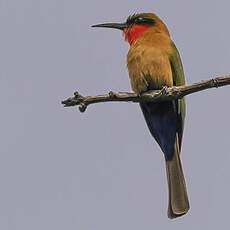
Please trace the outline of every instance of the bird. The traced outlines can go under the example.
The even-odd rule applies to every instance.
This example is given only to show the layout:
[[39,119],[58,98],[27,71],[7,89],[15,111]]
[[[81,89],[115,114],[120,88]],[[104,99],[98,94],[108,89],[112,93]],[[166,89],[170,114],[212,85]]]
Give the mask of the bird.
[[[162,20],[154,13],[137,13],[129,16],[124,23],[107,23],[92,25],[94,27],[111,28],[121,30],[126,41],[131,45],[127,55],[127,66],[132,90],[139,95],[149,90],[158,90],[164,87],[178,86],[185,85],[185,80],[183,67],[179,52],[170,37],[169,30]],[[161,102],[140,102],[140,106],[150,132],[153,137],[159,145],[164,155],[166,166],[166,170],[168,186],[168,218],[172,219],[183,215],[187,213],[190,207],[180,156],[184,126],[185,114],[186,107],[185,98]]]

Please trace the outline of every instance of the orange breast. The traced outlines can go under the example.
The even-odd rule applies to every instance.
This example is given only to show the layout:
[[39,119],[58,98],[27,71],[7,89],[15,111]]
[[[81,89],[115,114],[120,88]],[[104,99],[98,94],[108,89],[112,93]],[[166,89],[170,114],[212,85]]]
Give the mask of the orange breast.
[[171,52],[171,48],[170,37],[162,33],[155,33],[153,28],[149,28],[136,40],[131,44],[130,49],[127,56],[127,64],[132,90],[139,93],[147,90],[147,89],[158,89],[163,87],[161,86],[173,86],[173,81],[172,72],[170,62],[168,58]]

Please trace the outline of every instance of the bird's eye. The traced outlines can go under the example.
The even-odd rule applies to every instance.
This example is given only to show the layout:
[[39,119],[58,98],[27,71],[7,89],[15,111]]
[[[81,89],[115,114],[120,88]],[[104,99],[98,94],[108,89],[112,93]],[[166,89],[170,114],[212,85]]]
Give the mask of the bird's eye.
[[139,17],[135,19],[135,23],[144,23],[146,21],[145,18],[141,17]]
[[138,24],[154,24],[154,20],[150,18],[139,17],[135,19],[135,23]]

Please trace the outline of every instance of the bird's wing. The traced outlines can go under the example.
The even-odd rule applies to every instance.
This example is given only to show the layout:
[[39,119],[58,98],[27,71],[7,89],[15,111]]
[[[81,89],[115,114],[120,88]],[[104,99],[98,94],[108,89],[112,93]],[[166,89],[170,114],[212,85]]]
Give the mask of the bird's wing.
[[[178,51],[173,41],[171,41],[172,47],[172,53],[169,57],[170,62],[172,71],[173,79],[173,84],[176,86],[184,85],[185,84],[185,80],[183,68],[180,56]],[[181,149],[181,147],[182,139],[184,126],[185,112],[186,108],[185,103],[185,98],[181,98],[183,99],[179,99],[176,101],[177,107],[178,116],[177,121],[177,127],[179,139],[179,145]]]

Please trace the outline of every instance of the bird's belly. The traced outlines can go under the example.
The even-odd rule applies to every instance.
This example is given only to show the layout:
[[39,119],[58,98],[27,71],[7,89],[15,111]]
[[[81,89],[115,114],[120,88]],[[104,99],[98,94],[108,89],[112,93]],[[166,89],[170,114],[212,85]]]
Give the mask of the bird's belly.
[[165,86],[173,86],[173,81],[172,74],[170,62],[167,55],[155,49],[144,49],[144,50],[137,52],[138,50],[135,52],[129,53],[127,57],[127,65],[129,73],[130,80],[133,91],[140,93],[145,91],[149,89],[159,89]]

